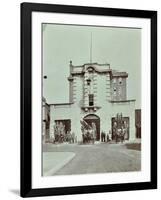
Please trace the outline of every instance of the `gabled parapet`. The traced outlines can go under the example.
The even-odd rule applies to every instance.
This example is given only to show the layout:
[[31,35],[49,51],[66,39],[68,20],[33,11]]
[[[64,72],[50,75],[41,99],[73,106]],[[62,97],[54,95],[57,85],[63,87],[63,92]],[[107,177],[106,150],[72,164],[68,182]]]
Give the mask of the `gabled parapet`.
[[100,64],[96,62],[90,63],[86,63],[82,65],[77,66],[73,65],[72,61],[70,61],[70,74],[68,78],[69,84],[69,101],[72,102],[76,102],[83,101],[82,108],[87,111],[89,107],[93,107],[97,111],[96,107],[100,107],[102,103],[106,103],[99,99],[102,98],[105,102],[111,101],[127,101],[126,80],[128,77],[128,73],[126,72],[121,72],[114,70],[112,70],[109,63],[101,64]]

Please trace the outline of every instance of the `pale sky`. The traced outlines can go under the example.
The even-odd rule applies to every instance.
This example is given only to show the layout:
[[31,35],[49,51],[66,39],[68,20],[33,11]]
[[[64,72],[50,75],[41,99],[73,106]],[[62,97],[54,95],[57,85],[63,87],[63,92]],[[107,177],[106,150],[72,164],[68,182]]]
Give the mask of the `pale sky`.
[[82,65],[90,62],[90,54],[91,32],[92,34],[92,62],[103,63],[109,63],[111,68],[117,70],[122,71],[126,71],[129,75],[127,83],[127,99],[136,99],[136,108],[141,108],[141,39],[141,29],[118,28],[112,27],[99,27],[87,26],[67,25],[45,24],[43,27],[43,75],[47,75],[48,78],[43,80],[43,95],[46,99],[48,103],[65,103],[69,102],[69,84],[67,78],[69,75],[69,62],[71,59],[74,65]]

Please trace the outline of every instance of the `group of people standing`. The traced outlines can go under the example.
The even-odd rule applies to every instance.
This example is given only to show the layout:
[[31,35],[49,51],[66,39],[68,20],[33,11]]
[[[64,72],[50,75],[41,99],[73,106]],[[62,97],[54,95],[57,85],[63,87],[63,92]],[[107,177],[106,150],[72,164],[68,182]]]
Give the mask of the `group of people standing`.
[[109,133],[106,134],[103,130],[101,133],[101,142],[109,142],[113,140],[114,141],[117,143],[119,142],[123,143],[125,140],[126,138],[127,140],[127,128],[126,128],[122,126],[121,128],[114,127],[113,130],[113,135],[110,129]]
[[96,126],[94,122],[93,121],[91,125],[89,125],[86,121],[82,120],[80,122],[82,126],[81,125],[82,136],[82,140],[83,144],[88,143],[93,143],[93,145],[96,139],[97,135],[97,133]]
[[55,122],[54,127],[54,142],[63,142],[65,134],[65,125],[61,122]]
[[112,134],[110,130],[109,133],[106,134],[103,130],[101,133],[101,142],[110,142],[112,139]]
[[[106,131],[101,131],[100,137],[102,143],[103,142],[109,142],[113,140],[117,143],[120,141],[121,142],[122,142],[126,139],[127,139],[128,134],[127,133],[127,126],[126,122],[124,122],[120,125],[122,126],[118,126],[117,122],[114,122],[112,129],[112,132],[110,129],[108,133],[104,132]],[[53,138],[53,143],[61,143],[65,142],[72,143],[76,143],[77,141],[77,137],[73,131],[71,134],[71,130],[66,130],[65,123],[64,125],[62,121],[56,121],[53,127],[54,131]],[[98,137],[97,139],[97,130],[96,125],[93,121],[90,126],[86,121],[82,120],[80,122],[82,126],[81,125],[82,137],[82,142],[85,143],[91,143],[92,141],[93,145],[95,141],[99,139]]]
[[54,127],[54,134],[53,143],[57,143],[55,142],[61,143],[66,142],[71,143],[75,143],[76,141],[76,137],[73,131],[72,134],[70,130],[66,131],[65,129],[65,125],[60,121],[61,122],[55,122],[53,129]]
[[113,127],[113,138],[117,144],[120,140],[122,143],[123,143],[125,139],[128,139],[128,127],[126,121],[123,121],[119,126],[117,122],[114,122]]

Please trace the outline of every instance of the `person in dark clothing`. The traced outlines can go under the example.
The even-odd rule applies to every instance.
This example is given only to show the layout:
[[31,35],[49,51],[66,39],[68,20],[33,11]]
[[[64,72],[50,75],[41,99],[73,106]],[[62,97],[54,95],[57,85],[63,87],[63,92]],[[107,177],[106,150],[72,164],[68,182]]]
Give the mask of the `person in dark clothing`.
[[109,136],[109,134],[107,132],[106,141],[109,142],[110,141]]
[[105,139],[106,135],[104,131],[102,131],[101,134],[101,142],[105,142]]

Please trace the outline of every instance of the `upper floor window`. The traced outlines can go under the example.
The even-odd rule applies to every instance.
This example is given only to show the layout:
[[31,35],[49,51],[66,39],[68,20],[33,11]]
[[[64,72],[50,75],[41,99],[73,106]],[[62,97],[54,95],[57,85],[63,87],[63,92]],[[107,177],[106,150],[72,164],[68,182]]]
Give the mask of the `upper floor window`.
[[87,85],[90,85],[91,81],[91,79],[89,77],[87,80]]
[[94,104],[94,95],[93,94],[89,94],[89,106],[93,106]]

